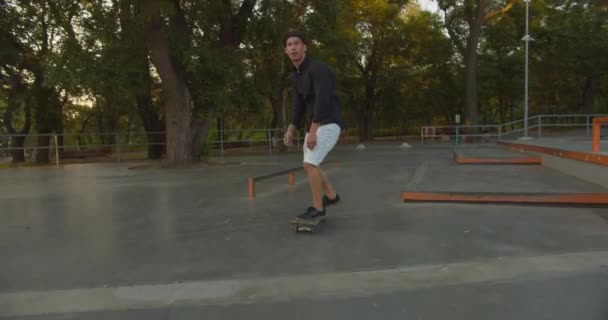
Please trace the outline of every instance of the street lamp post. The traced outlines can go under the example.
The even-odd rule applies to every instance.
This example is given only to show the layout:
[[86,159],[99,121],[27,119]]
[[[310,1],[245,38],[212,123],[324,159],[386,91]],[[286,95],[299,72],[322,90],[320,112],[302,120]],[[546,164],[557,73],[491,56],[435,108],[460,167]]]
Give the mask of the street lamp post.
[[529,36],[529,2],[532,0],[523,0],[526,4],[526,12],[525,31],[525,35],[522,39],[525,43],[525,77],[524,100],[524,136],[521,138],[524,140],[532,139],[528,135],[528,112],[529,108],[528,103],[528,60],[529,42],[534,40]]

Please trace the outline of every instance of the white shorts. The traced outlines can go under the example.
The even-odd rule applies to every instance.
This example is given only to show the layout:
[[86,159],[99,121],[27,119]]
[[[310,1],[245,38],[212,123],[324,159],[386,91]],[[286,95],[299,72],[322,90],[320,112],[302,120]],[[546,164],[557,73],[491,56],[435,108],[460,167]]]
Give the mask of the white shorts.
[[319,166],[323,161],[327,155],[333,148],[336,144],[339,138],[341,130],[340,126],[332,123],[332,124],[321,125],[317,130],[317,140],[316,145],[311,151],[307,146],[308,132],[305,136],[303,148],[303,161],[312,165]]

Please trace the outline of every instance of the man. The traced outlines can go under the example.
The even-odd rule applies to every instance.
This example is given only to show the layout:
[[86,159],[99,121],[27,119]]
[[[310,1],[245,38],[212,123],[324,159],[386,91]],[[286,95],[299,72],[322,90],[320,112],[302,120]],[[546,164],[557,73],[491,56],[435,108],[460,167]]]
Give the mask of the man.
[[340,198],[333,188],[324,172],[320,166],[329,152],[336,144],[340,135],[342,123],[338,98],[336,92],[336,81],[334,75],[326,64],[312,59],[306,55],[308,42],[303,33],[296,31],[289,31],[282,39],[285,52],[293,64],[294,108],[293,116],[284,136],[284,143],[289,146],[293,144],[294,131],[300,127],[304,114],[308,108],[311,112],[311,125],[305,137],[303,148],[303,164],[308,180],[312,196],[312,205],[303,213],[297,216],[298,219],[309,220],[319,218],[325,218],[325,207],[338,202]]

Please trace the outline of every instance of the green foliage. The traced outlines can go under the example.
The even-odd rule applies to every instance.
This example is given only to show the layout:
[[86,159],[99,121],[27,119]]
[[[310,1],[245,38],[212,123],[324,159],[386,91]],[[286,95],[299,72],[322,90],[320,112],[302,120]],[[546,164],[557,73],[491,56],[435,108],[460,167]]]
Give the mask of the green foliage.
[[480,83],[480,100],[482,104],[481,111],[483,123],[502,123],[516,119],[507,118],[507,111],[521,106],[524,86],[524,58],[523,43],[520,39],[524,33],[523,29],[525,21],[521,19],[523,13],[523,5],[516,5],[508,14],[502,15],[490,21],[486,26],[484,33],[485,37],[480,49],[480,69],[479,73]]
[[[474,4],[472,0],[441,0],[437,3],[446,11],[446,21],[439,14],[416,10],[412,1],[364,0],[258,0],[242,41],[236,45],[224,41],[221,27],[227,15],[223,1],[161,1],[161,10],[169,31],[172,58],[183,73],[193,100],[193,112],[213,121],[220,117],[226,129],[263,128],[272,124],[280,127],[283,90],[290,88],[289,75],[291,65],[285,57],[280,41],[281,35],[289,29],[302,29],[313,39],[308,54],[328,63],[337,75],[339,93],[348,127],[360,127],[363,114],[371,115],[376,134],[390,134],[400,130],[404,132],[424,123],[452,123],[454,114],[464,112],[463,52],[459,47],[466,45],[468,26]],[[25,87],[21,97],[21,105],[12,118],[18,128],[25,122],[25,105],[30,105],[37,116],[33,131],[43,126],[41,122],[61,122],[50,126],[68,132],[120,130],[144,131],[137,98],[150,92],[154,111],[161,117],[165,95],[160,88],[160,80],[149,62],[145,28],[146,14],[140,0],[84,1],[4,0],[0,9],[0,115],[6,110],[8,93],[14,85],[13,78],[21,79]],[[587,112],[590,104],[592,112],[608,112],[608,58],[608,8],[601,0],[539,0],[530,3],[530,31],[534,40],[530,45],[530,92],[531,114],[552,112]],[[480,122],[493,123],[515,120],[523,116],[524,42],[525,7],[522,1],[487,0],[487,13],[478,50],[479,104]],[[242,1],[232,1],[231,16],[237,16]],[[42,83],[35,84],[37,67]],[[289,116],[292,101],[288,98],[286,105]],[[201,147],[210,152],[207,140]],[[446,26],[450,26],[453,34],[448,35]],[[211,129],[209,140],[217,133]]]
[[[593,76],[605,80],[608,67],[608,60],[604,54],[608,49],[608,9],[604,2],[592,0],[588,1],[570,2],[559,0],[548,0],[543,8],[534,7],[539,19],[543,23],[536,27],[536,40],[531,49],[537,68],[536,76],[539,90],[545,98],[545,103],[550,101],[556,111],[563,112],[563,110],[584,111],[580,109],[586,83]],[[607,92],[602,90],[601,95],[606,98]],[[596,110],[602,107],[596,103]]]

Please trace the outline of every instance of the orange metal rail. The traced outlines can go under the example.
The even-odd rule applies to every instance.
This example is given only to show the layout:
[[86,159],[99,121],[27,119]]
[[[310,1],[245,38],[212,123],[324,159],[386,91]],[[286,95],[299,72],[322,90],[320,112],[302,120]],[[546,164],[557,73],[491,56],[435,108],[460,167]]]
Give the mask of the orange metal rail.
[[490,158],[468,157],[460,156],[455,153],[454,156],[454,161],[459,164],[542,164],[542,157],[497,157]]
[[[256,182],[262,181],[268,179],[284,175],[288,175],[288,184],[292,186],[295,184],[295,179],[294,172],[304,169],[300,166],[298,167],[292,168],[280,171],[270,173],[265,175],[254,177],[248,177],[248,197],[252,200],[255,196],[255,186]],[[339,165],[339,161],[333,160],[332,161],[328,161],[324,164],[332,164]]]
[[499,141],[496,145],[508,147],[512,150],[524,151],[528,151],[542,153],[558,157],[592,163],[600,165],[608,166],[608,156],[589,152],[571,151],[548,147],[532,145],[528,144]]
[[608,193],[502,193],[480,192],[402,192],[402,200],[408,202],[451,202],[474,203],[502,203],[525,204],[571,205],[601,205],[603,206],[608,205]]
[[248,194],[249,198],[255,198],[255,184],[256,182],[279,176],[287,174],[288,178],[288,184],[293,186],[295,182],[294,173],[296,171],[302,169],[302,167],[296,167],[298,168],[293,168],[281,171],[276,172],[262,176],[254,177],[248,177]]
[[593,125],[592,132],[592,152],[597,153],[599,152],[600,148],[600,129],[602,124],[604,124],[608,123],[608,116],[604,116],[606,117],[597,117],[593,119],[592,124]]

